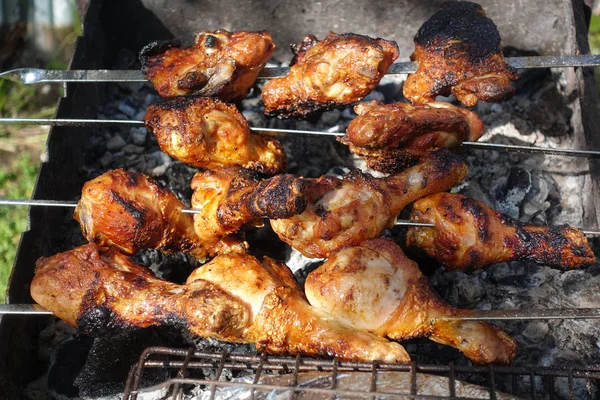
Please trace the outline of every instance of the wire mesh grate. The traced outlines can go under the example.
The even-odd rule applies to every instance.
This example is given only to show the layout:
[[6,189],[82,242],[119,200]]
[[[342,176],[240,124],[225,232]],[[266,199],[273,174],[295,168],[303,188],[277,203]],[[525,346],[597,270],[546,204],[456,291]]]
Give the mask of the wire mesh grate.
[[[377,363],[366,363],[296,357],[269,356],[264,354],[239,354],[223,352],[203,352],[192,349],[181,349],[161,347],[152,347],[145,350],[136,364],[131,368],[124,392],[124,399],[137,399],[139,395],[161,390],[164,394],[161,398],[181,399],[194,397],[211,400],[225,398],[263,399],[268,397],[274,399],[290,399],[298,397],[313,399],[382,399],[386,398],[433,399],[469,399],[474,398],[503,399],[515,396],[537,399],[545,398],[593,399],[600,395],[600,366],[574,367],[520,367],[441,365],[426,365],[413,362],[407,365]],[[158,382],[145,382],[144,378],[159,370],[169,372],[170,377]],[[431,387],[437,387],[433,393],[428,387],[428,379]]]

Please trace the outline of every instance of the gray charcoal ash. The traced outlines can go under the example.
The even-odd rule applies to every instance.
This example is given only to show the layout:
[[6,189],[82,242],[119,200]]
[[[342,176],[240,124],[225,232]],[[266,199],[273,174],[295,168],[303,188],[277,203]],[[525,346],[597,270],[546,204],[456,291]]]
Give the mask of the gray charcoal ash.
[[266,125],[266,118],[264,114],[265,113],[255,111],[253,110],[245,110],[241,113],[248,122],[251,127],[265,127]]
[[524,169],[517,167],[513,167],[505,178],[500,178],[500,181],[493,186],[490,192],[493,203],[496,210],[513,218],[519,219],[520,213],[520,204],[529,192],[532,186],[532,182],[531,173]]
[[147,129],[144,127],[135,127],[130,129],[130,137],[133,143],[134,144],[138,146],[144,146],[148,133]]
[[123,152],[126,154],[142,154],[145,150],[145,148],[143,147],[137,146],[133,144],[126,144],[123,148]]
[[112,153],[107,151],[103,155],[100,159],[99,161],[102,166],[102,167],[106,168],[107,167],[112,163],[113,157]]
[[120,150],[126,145],[126,142],[120,134],[117,134],[111,138],[106,144],[106,148],[111,151]]
[[132,118],[136,113],[137,112],[134,106],[133,106],[127,102],[121,102],[118,107],[118,110],[127,116],[127,117]]

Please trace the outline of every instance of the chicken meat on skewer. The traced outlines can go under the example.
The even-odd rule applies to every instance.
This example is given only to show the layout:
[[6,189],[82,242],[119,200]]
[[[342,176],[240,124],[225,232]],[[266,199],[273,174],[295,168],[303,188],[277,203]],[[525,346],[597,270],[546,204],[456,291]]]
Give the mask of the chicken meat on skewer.
[[174,194],[150,177],[120,169],[109,171],[85,184],[82,191],[82,196],[75,210],[74,218],[80,223],[84,236],[90,241],[104,247],[113,246],[128,254],[133,254],[144,248],[153,248],[165,251],[185,251],[198,258],[230,252],[244,252],[248,245],[235,234],[242,229],[262,225],[262,218],[287,218],[303,212],[312,189],[309,185],[313,181],[286,174],[279,175],[267,180],[260,181],[254,172],[237,167],[223,167],[197,173],[192,181],[193,195],[191,205],[198,211],[193,215],[181,212],[185,207]]
[[422,275],[417,264],[406,257],[402,251],[393,241],[385,239],[373,239],[354,247],[348,247],[333,255],[320,267],[308,275],[305,285],[306,296],[313,307],[331,314],[341,322],[357,329],[372,332],[380,336],[396,340],[405,340],[420,337],[427,337],[436,342],[455,347],[477,364],[509,364],[514,359],[516,348],[515,340],[499,329],[484,322],[439,319],[445,316],[468,316],[471,312],[454,308],[442,302],[429,286],[426,277]]
[[308,35],[298,44],[291,46],[295,55],[290,71],[286,76],[270,80],[263,88],[262,97],[267,115],[283,117],[294,117],[305,116],[315,111],[341,107],[361,100],[375,88],[390,66],[400,53],[395,42],[378,38],[374,39],[366,36],[349,33],[340,35],[330,32],[327,37],[320,41],[313,35]]
[[74,218],[80,223],[83,235],[89,241],[105,247],[113,246],[128,254],[133,254],[144,248],[155,248],[166,252],[177,251],[187,252],[198,258],[204,258],[207,253],[206,247],[195,232],[191,214],[181,213],[185,206],[172,192],[165,188],[157,181],[145,175],[117,169],[109,171],[90,181],[83,186],[81,198],[74,212]]
[[314,184],[318,185],[308,197],[308,204],[304,213],[288,218],[271,220],[271,225],[280,238],[308,257],[319,258],[327,257],[344,247],[355,245],[367,240],[380,236],[384,229],[392,228],[400,212],[410,203],[421,197],[434,193],[447,190],[461,182],[467,176],[468,168],[462,158],[443,148],[424,157],[420,163],[400,173],[383,178],[377,178],[355,171],[341,178],[327,176],[319,178]]
[[312,356],[331,356],[346,360],[398,362],[409,362],[409,356],[401,345],[369,333],[359,331],[339,322],[331,316],[310,306],[294,280],[290,270],[284,265],[266,257],[261,261],[247,254],[221,255],[193,272],[183,286],[157,279],[145,268],[134,263],[114,249],[103,252],[95,245],[89,244],[64,253],[38,260],[35,275],[31,285],[31,295],[36,302],[49,310],[68,324],[75,326],[84,333],[95,335],[106,334],[113,330],[140,328],[156,325],[174,325],[185,328],[195,335],[232,342],[255,343],[258,350],[276,354],[302,354]]
[[480,100],[487,102],[501,102],[512,97],[516,89],[509,83],[519,78],[515,70],[504,61],[499,33],[494,23],[486,15],[482,7],[476,3],[466,2],[450,1],[443,4],[441,10],[424,23],[414,38],[415,50],[410,59],[419,63],[416,73],[409,75],[403,87],[403,95],[413,103],[433,102],[438,95],[447,96],[454,93],[458,100],[466,106],[473,106]]
[[574,268],[595,262],[595,257],[582,230],[566,226],[536,226],[523,223],[488,207],[481,202],[458,194],[438,193],[415,202],[411,216],[411,221],[434,224],[434,227],[411,227],[407,233],[407,245],[425,253],[449,269],[478,269],[490,264],[515,260],[531,260],[541,264],[562,268]]
[[286,174],[282,174],[262,181],[251,171],[236,167],[222,167],[198,172],[193,178],[191,186],[194,191],[191,202],[192,208],[201,209],[202,212],[194,215],[194,227],[197,234],[208,249],[211,255],[245,251],[249,245],[240,238],[238,232],[242,229],[263,225],[263,218],[287,218],[303,212],[307,203],[307,194],[311,189],[309,180]]
[[483,123],[476,113],[447,103],[437,102],[412,105],[404,103],[385,104],[376,100],[356,105],[353,109],[358,115],[349,125],[345,136],[337,140],[349,147],[350,151],[365,159],[370,168],[384,172],[393,173],[411,166],[430,151],[442,148],[453,148],[459,146],[465,141],[476,141],[481,137],[484,127]]
[[213,32],[199,32],[192,47],[183,49],[173,42],[157,42],[149,44],[139,53],[142,67],[147,79],[151,81],[159,94],[163,97],[194,95],[217,97],[225,101],[229,101],[244,98],[254,83],[258,75],[275,49],[275,45],[270,34],[266,31],[254,32],[217,30]]
[[270,175],[282,172],[286,166],[286,155],[280,142],[272,138],[251,133],[248,123],[235,106],[215,99],[200,97],[179,97],[162,100],[149,106],[144,118],[145,125],[157,138],[161,150],[187,164],[203,168],[212,168],[224,165],[236,165]]

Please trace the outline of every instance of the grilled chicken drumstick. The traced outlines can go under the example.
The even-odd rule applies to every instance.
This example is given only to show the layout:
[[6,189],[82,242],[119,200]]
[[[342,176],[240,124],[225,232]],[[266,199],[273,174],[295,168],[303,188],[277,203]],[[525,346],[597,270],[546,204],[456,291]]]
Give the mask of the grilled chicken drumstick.
[[140,328],[156,325],[176,325],[186,328],[195,335],[232,342],[255,343],[258,349],[277,354],[285,353],[328,356],[349,360],[365,361],[408,362],[410,358],[402,346],[366,332],[361,332],[340,323],[329,315],[310,306],[294,280],[290,270],[284,265],[266,257],[261,261],[249,255],[225,255],[219,256],[193,272],[184,286],[161,280],[114,249],[102,252],[92,243],[64,253],[38,260],[35,275],[31,285],[31,294],[35,301],[69,324],[88,334],[104,334],[114,329]]
[[275,174],[283,171],[286,166],[286,156],[282,145],[275,139],[251,133],[248,123],[234,105],[225,103],[215,99],[199,97],[179,97],[170,99],[164,99],[154,104],[150,105],[144,118],[145,125],[157,138],[161,150],[185,163],[202,168],[209,168],[224,165],[237,165],[267,174]]
[[303,212],[307,203],[306,195],[310,191],[309,180],[286,174],[278,175],[266,180],[259,180],[255,173],[238,167],[223,167],[212,170],[205,170],[196,174],[192,181],[191,186],[194,191],[191,202],[192,208],[201,209],[201,213],[194,215],[194,227],[197,234],[209,250],[211,255],[245,251],[248,243],[242,241],[237,234],[240,229],[263,225],[263,218],[287,218]]
[[120,169],[109,171],[85,184],[82,191],[82,196],[75,210],[75,219],[80,222],[83,234],[90,241],[104,247],[113,246],[128,254],[133,254],[144,248],[154,248],[166,251],[181,251],[188,252],[198,258],[231,252],[244,252],[248,245],[235,234],[243,228],[260,225],[263,218],[286,218],[303,212],[312,189],[307,184],[309,180],[286,174],[279,175],[261,182],[254,172],[237,167],[223,167],[197,173],[192,182],[193,195],[191,203],[193,208],[200,211],[193,216],[181,211],[185,207],[174,194],[150,177]]
[[514,340],[500,329],[483,322],[453,320],[446,321],[436,319],[445,316],[468,316],[470,311],[456,309],[442,302],[429,286],[426,278],[421,273],[417,264],[406,257],[402,251],[393,241],[385,239],[374,239],[354,247],[346,248],[333,255],[320,267],[308,275],[305,285],[306,296],[312,306],[331,314],[341,322],[360,330],[364,330],[396,340],[404,340],[419,337],[427,337],[436,342],[456,347],[475,363],[482,364],[494,363],[509,364],[515,356],[516,345]]
[[407,245],[422,251],[449,269],[478,269],[490,264],[515,260],[531,260],[541,264],[562,268],[574,268],[595,262],[595,257],[583,232],[578,229],[567,226],[539,226],[527,225],[488,207],[481,202],[458,194],[438,193],[415,202],[411,217],[414,222],[432,223],[436,227],[411,227],[407,234]]
[[286,219],[271,220],[271,225],[280,238],[308,257],[327,257],[344,247],[351,246],[379,236],[383,230],[393,226],[400,212],[406,205],[423,196],[450,189],[466,177],[468,170],[467,166],[460,157],[447,150],[443,149],[432,153],[415,166],[400,173],[383,178],[377,178],[355,171],[348,174],[341,179],[330,176],[320,177],[315,184],[319,187],[309,196],[307,208],[303,213]]
[[145,175],[117,169],[105,173],[83,185],[81,198],[74,212],[74,218],[80,223],[83,234],[87,240],[102,246],[113,246],[128,254],[133,254],[144,248],[155,248],[166,252],[175,251],[185,251],[201,259],[206,256],[206,248],[195,232],[191,215],[182,213],[185,206],[172,192],[165,188],[157,181]]
[[270,34],[266,31],[256,32],[229,32],[225,30],[218,30],[214,32],[203,32],[198,34],[192,47],[183,49],[173,42],[157,42],[149,44],[140,52],[140,60],[147,79],[151,81],[159,94],[163,97],[194,95],[217,97],[225,101],[240,99],[246,96],[260,72],[275,49],[275,45]]
[[367,161],[369,167],[382,172],[396,172],[412,165],[431,150],[457,147],[465,141],[476,141],[481,137],[484,127],[483,123],[476,113],[447,103],[437,102],[413,105],[403,103],[385,104],[376,100],[356,105],[353,109],[358,115],[349,125],[345,136],[337,140],[347,145],[351,151]]
[[480,5],[469,2],[450,1],[443,4],[440,10],[422,25],[414,39],[415,50],[410,59],[418,63],[417,73],[408,76],[403,88],[403,95],[412,102],[419,103],[434,101],[437,96],[455,94],[458,100],[466,106],[474,106],[478,99],[487,102],[500,102],[511,98],[516,91],[509,83],[519,77],[514,68],[505,63],[502,51],[500,35],[492,20],[488,18]]
[[359,101],[375,88],[390,66],[400,53],[396,42],[349,33],[340,35],[330,32],[327,37],[320,41],[313,35],[308,35],[298,44],[291,46],[295,56],[289,74],[283,77],[270,80],[263,88],[262,97],[265,104],[265,114],[282,117],[303,116],[315,111],[341,107]]

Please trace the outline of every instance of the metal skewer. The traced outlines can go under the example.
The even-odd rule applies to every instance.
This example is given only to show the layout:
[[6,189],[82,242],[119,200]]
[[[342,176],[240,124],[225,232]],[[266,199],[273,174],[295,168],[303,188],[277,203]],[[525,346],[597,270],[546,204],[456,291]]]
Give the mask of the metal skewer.
[[[518,153],[554,155],[579,157],[594,158],[600,158],[600,151],[592,150],[579,150],[555,148],[545,148],[541,147],[480,142],[463,142],[463,147],[480,150],[505,151]],[[144,122],[139,120],[83,119],[21,118],[0,118],[0,124],[27,125],[27,124],[36,125],[79,127],[86,127],[99,125],[106,126],[144,126]],[[335,132],[287,129],[255,127],[250,127],[251,131],[270,136],[285,136],[289,135],[313,137],[343,137],[345,133]]]
[[[545,309],[505,310],[471,310],[470,315],[460,316],[439,316],[432,320],[433,323],[436,320],[519,320],[538,320],[561,319],[600,319],[600,308],[592,308],[570,309]],[[15,315],[53,315],[51,311],[45,309],[37,304],[0,304],[0,315],[8,314]]]
[[[26,84],[31,84],[51,82],[144,82],[148,81],[141,70],[48,70],[33,68],[22,68],[7,71],[0,73],[0,77],[15,76],[22,82]],[[508,64],[518,69],[541,68],[588,67],[600,66],[600,55],[568,55],[565,56],[508,57],[504,59]],[[410,62],[399,62],[391,65],[386,74],[407,74],[416,72],[418,63]],[[264,68],[259,74],[258,79],[265,80],[285,76],[289,71],[289,67]]]
[[[77,202],[73,201],[47,200],[40,200],[30,199],[26,200],[22,199],[0,199],[0,205],[19,206],[38,206],[61,207],[67,207],[74,208],[77,206]],[[424,223],[407,220],[398,220],[394,223],[397,226],[432,227],[436,226],[431,223]],[[181,212],[192,214],[198,214],[202,212],[202,209],[184,208]],[[600,236],[600,231],[592,230],[581,230],[587,236]]]

